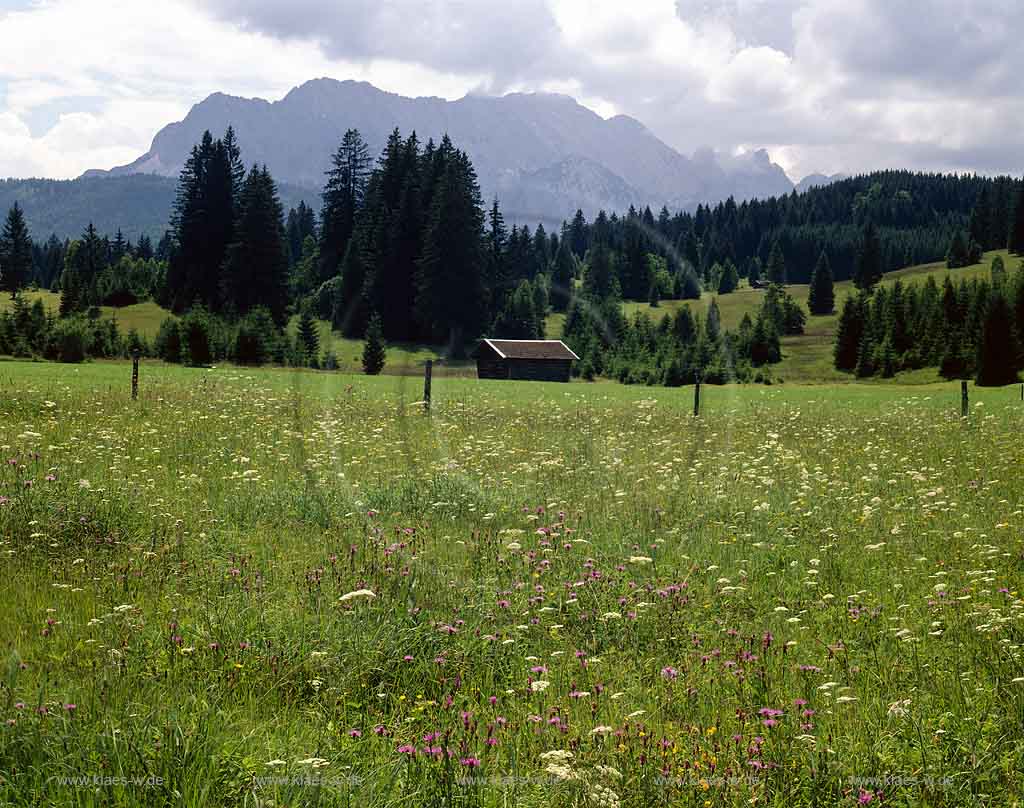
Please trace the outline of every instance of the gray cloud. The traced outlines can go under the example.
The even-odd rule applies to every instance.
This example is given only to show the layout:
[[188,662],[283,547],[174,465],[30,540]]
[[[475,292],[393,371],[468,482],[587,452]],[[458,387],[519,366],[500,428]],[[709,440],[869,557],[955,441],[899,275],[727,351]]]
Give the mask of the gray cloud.
[[[579,96],[604,100],[639,119],[669,143],[687,152],[707,143],[723,151],[764,146],[801,173],[808,170],[855,171],[898,162],[912,167],[993,171],[1019,169],[1012,120],[1023,110],[1014,79],[1024,66],[1014,37],[1024,26],[1024,7],[1013,0],[815,0],[675,0],[668,13],[656,2],[620,7],[601,25],[602,5],[587,3],[567,12],[557,0],[506,4],[373,2],[362,0],[339,7],[319,0],[299,0],[285,7],[272,0],[212,0],[203,6],[234,23],[275,37],[316,39],[329,56],[350,61],[388,59],[419,63],[441,71],[485,76],[484,88],[497,93],[511,86],[538,88],[559,83],[579,87]],[[975,132],[964,126],[964,116],[981,121]],[[988,126],[1006,127],[1005,132],[984,130]]]
[[341,4],[319,0],[294,0],[286,4],[275,0],[213,0],[203,3],[203,7],[246,28],[282,38],[312,39],[320,42],[327,57],[353,62],[387,59],[419,63],[441,71],[491,74],[499,87],[527,74],[535,63],[557,52],[558,32],[547,5],[539,0],[525,0],[513,3],[483,3],[442,0],[427,2],[355,0]]

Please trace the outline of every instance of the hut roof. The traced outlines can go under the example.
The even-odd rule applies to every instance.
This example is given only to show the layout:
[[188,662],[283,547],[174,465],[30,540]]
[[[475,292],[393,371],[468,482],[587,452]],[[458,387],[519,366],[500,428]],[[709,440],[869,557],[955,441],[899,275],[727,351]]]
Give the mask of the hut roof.
[[502,359],[580,360],[578,356],[560,340],[519,340],[485,339],[481,341],[491,347]]

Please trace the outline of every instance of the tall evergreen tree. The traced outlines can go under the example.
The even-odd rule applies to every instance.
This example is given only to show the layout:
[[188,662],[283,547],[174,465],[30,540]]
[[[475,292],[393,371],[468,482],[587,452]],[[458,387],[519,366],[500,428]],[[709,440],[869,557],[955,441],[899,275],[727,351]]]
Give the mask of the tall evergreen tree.
[[808,307],[811,315],[828,315],[833,313],[835,301],[833,277],[827,253],[822,250],[812,275],[808,298]]
[[353,238],[349,242],[341,268],[337,299],[333,303],[332,322],[335,328],[340,329],[345,336],[351,338],[360,336],[364,331],[366,323],[365,299],[362,291],[365,287],[366,273],[357,239]]
[[587,234],[587,222],[581,209],[577,209],[568,230],[568,235],[570,242],[570,247],[577,260],[582,261],[585,255],[588,247]]
[[345,131],[342,141],[332,159],[332,167],[326,172],[327,180],[323,194],[323,207],[321,215],[320,250],[321,265],[320,280],[327,280],[338,273],[354,232],[357,214],[363,208],[371,167],[371,161],[367,146],[356,128]]
[[236,313],[243,315],[258,306],[265,306],[279,325],[286,319],[288,264],[282,209],[275,184],[266,167],[254,166],[246,177],[240,200],[240,214],[235,233],[235,240],[230,246],[225,263],[222,282],[224,298]]
[[297,332],[297,345],[304,355],[306,363],[313,367],[319,367],[320,343],[320,338],[318,325],[312,314],[311,308],[307,305],[301,309]]
[[737,269],[735,265],[730,259],[726,259],[725,264],[720,275],[718,285],[718,293],[723,294],[731,293],[736,290],[739,284],[739,277]]
[[1009,251],[1018,254],[1024,254],[1024,178],[1017,185],[1010,217],[1008,244]]
[[233,237],[238,191],[235,186],[235,171],[232,160],[237,144],[227,147],[223,140],[214,140],[207,130],[200,143],[195,145],[180,174],[172,216],[173,246],[171,250],[167,279],[168,299],[164,301],[176,311],[183,311],[198,301],[212,311],[220,307],[222,287],[220,272]]
[[552,303],[555,311],[566,311],[572,292],[576,270],[576,262],[571,247],[567,244],[567,240],[563,239],[559,246],[555,256],[552,273],[551,292]]
[[864,330],[863,298],[849,295],[845,300],[838,324],[834,349],[834,363],[837,370],[852,371],[856,368],[860,344]]
[[856,288],[866,291],[871,291],[881,280],[883,276],[881,245],[874,223],[869,219],[862,230],[861,239],[856,258],[856,265],[853,280]]
[[485,277],[485,282],[489,297],[490,310],[493,318],[504,311],[506,301],[511,294],[511,276],[509,264],[508,247],[509,235],[496,197],[489,211],[486,239],[486,249],[487,259]]
[[1020,347],[1013,321],[1014,314],[1001,290],[996,289],[989,297],[978,345],[976,383],[981,386],[999,386],[1016,382],[1020,358]]
[[787,270],[785,260],[781,246],[777,238],[773,243],[766,267],[768,281],[773,284],[785,285],[787,282]]
[[362,364],[365,375],[379,375],[384,367],[386,359],[386,347],[381,320],[378,315],[374,314],[370,317],[367,325],[362,358]]
[[0,238],[0,289],[9,293],[12,299],[16,298],[21,290],[30,280],[33,262],[32,242],[22,209],[16,201],[8,212]]
[[966,241],[965,243],[962,231],[957,230],[951,239],[949,249],[946,256],[946,264],[947,268],[960,268],[971,264]]
[[444,163],[444,169],[433,192],[432,202],[424,236],[422,253],[418,262],[416,312],[424,331],[436,340],[446,341],[457,355],[462,352],[466,341],[477,336],[483,326],[485,291],[483,284],[483,267],[485,259],[482,203],[475,173],[467,155],[454,149],[446,136],[438,150]]

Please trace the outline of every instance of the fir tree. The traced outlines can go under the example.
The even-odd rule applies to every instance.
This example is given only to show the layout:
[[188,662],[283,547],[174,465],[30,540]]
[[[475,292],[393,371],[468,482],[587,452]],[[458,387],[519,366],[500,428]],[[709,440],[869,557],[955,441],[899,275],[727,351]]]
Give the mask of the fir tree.
[[343,335],[350,338],[357,337],[364,332],[366,323],[365,301],[362,293],[365,285],[366,275],[360,249],[355,239],[350,239],[341,268],[340,283],[338,287],[338,296],[333,305],[332,320],[334,327],[342,331]]
[[853,279],[855,287],[861,290],[870,292],[881,280],[883,276],[881,245],[877,232],[873,223],[869,219],[863,229],[856,259],[856,265]]
[[837,369],[845,371],[852,371],[856,368],[860,343],[864,329],[863,306],[863,299],[849,295],[844,302],[837,329],[834,351],[834,364]]
[[483,241],[483,211],[475,171],[466,155],[454,149],[446,136],[438,150],[445,167],[434,190],[423,240],[422,252],[417,264],[416,289],[416,314],[425,332],[436,339],[448,342],[456,354],[461,352],[466,341],[477,336],[484,325],[486,292],[483,283],[484,246]]
[[827,253],[822,251],[812,274],[808,298],[808,309],[812,315],[831,315],[834,311],[835,303],[833,277]]
[[336,153],[332,157],[332,166],[326,174],[327,180],[323,194],[323,207],[321,215],[320,250],[321,265],[320,280],[326,280],[337,274],[348,249],[356,224],[356,218],[364,203],[371,165],[368,149],[357,129],[349,129],[345,133]]
[[978,346],[976,383],[980,386],[999,386],[1016,382],[1020,358],[1020,349],[1013,321],[1013,312],[1001,291],[997,289],[989,298]]
[[769,282],[773,284],[784,285],[787,283],[787,270],[784,256],[778,238],[773,243],[767,264],[767,278]]
[[305,356],[307,364],[313,367],[319,366],[320,346],[320,337],[318,324],[312,315],[309,305],[302,307],[297,332],[297,344]]
[[551,294],[554,311],[566,311],[572,291],[576,269],[576,260],[567,239],[562,239],[555,256],[552,274],[552,285]]
[[223,298],[233,311],[243,315],[258,305],[269,309],[278,325],[284,323],[287,301],[288,263],[281,206],[275,184],[267,169],[254,166],[246,178],[241,196],[239,221],[235,230],[235,240],[230,246],[224,267],[222,280]]
[[587,237],[587,224],[582,210],[578,209],[575,214],[568,231],[569,245],[576,259],[582,261],[587,251],[588,246]]
[[220,273],[228,248],[232,241],[239,189],[235,185],[235,170],[232,156],[238,146],[232,142],[229,147],[206,131],[200,143],[195,145],[180,174],[172,216],[173,246],[171,250],[167,277],[168,299],[164,301],[176,311],[183,311],[197,300],[213,311],[220,306],[222,287]]
[[1002,288],[1006,282],[1007,276],[1004,262],[1001,256],[996,255],[993,259],[990,268],[990,274],[993,287]]
[[31,275],[33,259],[32,252],[32,243],[22,209],[16,201],[8,212],[0,238],[0,289],[9,293],[12,299],[16,298],[21,290],[29,281]]
[[725,294],[735,291],[739,284],[739,276],[735,265],[732,261],[727,259],[721,274],[718,285],[718,293]]
[[1017,185],[1013,206],[1010,214],[1008,248],[1011,253],[1024,254],[1024,180],[1021,180]]
[[957,230],[951,240],[949,248],[946,257],[946,264],[947,268],[961,268],[970,264],[968,249],[961,231]]
[[380,317],[374,313],[370,318],[367,326],[362,356],[362,364],[365,375],[379,375],[384,367],[386,359],[386,344],[384,340],[383,329]]
[[709,306],[706,314],[705,333],[710,341],[715,342],[721,337],[721,316],[717,301],[713,298]]

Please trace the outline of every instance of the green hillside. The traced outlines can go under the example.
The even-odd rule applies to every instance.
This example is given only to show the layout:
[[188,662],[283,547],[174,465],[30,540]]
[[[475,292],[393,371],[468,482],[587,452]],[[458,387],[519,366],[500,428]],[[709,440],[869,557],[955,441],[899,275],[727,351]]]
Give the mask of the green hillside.
[[[832,364],[832,340],[838,317],[836,315],[808,317],[805,335],[783,337],[783,361],[773,366],[774,375],[782,381],[809,383],[849,380],[849,376],[835,370]],[[724,327],[735,329],[746,313],[755,316],[766,291],[743,286],[735,292],[724,295],[704,294],[700,300],[668,300],[655,307],[639,302],[627,302],[622,305],[628,316],[640,312],[657,321],[666,314],[674,314],[682,305],[689,305],[695,314],[703,315],[711,299],[717,299]],[[882,284],[890,285],[899,279],[905,283],[922,282],[931,275],[940,286],[947,276],[955,280],[987,276],[993,259],[1000,255],[1010,272],[1014,271],[1020,260],[1003,250],[986,253],[981,263],[960,269],[948,270],[943,263],[922,264],[886,274]],[[168,312],[150,300],[123,308],[102,307],[104,316],[115,316],[123,332],[133,328],[151,340]],[[320,321],[321,347],[334,352],[343,371],[355,372],[361,368],[362,341],[344,338],[325,321]],[[444,351],[442,347],[403,343],[389,346],[387,372],[416,372],[426,359],[438,359]],[[939,379],[934,368],[899,375],[898,380],[905,383],[933,382]],[[46,291],[30,291],[25,293],[30,302],[40,298],[50,310],[56,312],[59,305],[59,294]],[[560,338],[565,314],[553,313],[547,317],[546,332],[548,338]],[[846,296],[855,292],[851,280],[836,283],[836,310],[840,309]],[[472,374],[475,370],[470,362],[452,362],[444,370],[448,375]],[[804,283],[787,286],[791,295],[806,307],[809,286]],[[11,306],[10,298],[4,295],[0,300],[0,311]],[[298,318],[294,317],[288,328],[294,336]]]
[[[840,311],[846,296],[856,292],[851,280],[835,283],[836,314],[829,316],[809,316],[804,335],[782,338],[783,362],[773,366],[773,373],[782,380],[805,382],[844,380],[850,377],[832,368],[832,340]],[[712,299],[716,299],[721,313],[723,327],[735,330],[745,314],[755,315],[766,293],[765,289],[755,289],[745,286],[730,294],[720,295],[705,292],[700,300],[681,301],[677,300],[664,301],[657,307],[638,302],[625,302],[624,309],[630,316],[639,311],[656,320],[686,304],[697,314],[703,315]],[[941,286],[947,276],[955,281],[988,275],[993,258],[1001,256],[1008,270],[1014,272],[1020,259],[1003,250],[986,253],[981,263],[953,270],[947,269],[944,262],[921,264],[885,274],[883,285],[892,285],[898,279],[905,284],[923,282],[930,276]],[[938,377],[933,368],[902,375],[902,381],[936,381]],[[806,308],[809,284],[787,285],[787,291]],[[548,337],[559,337],[564,316],[559,315],[548,318]]]

